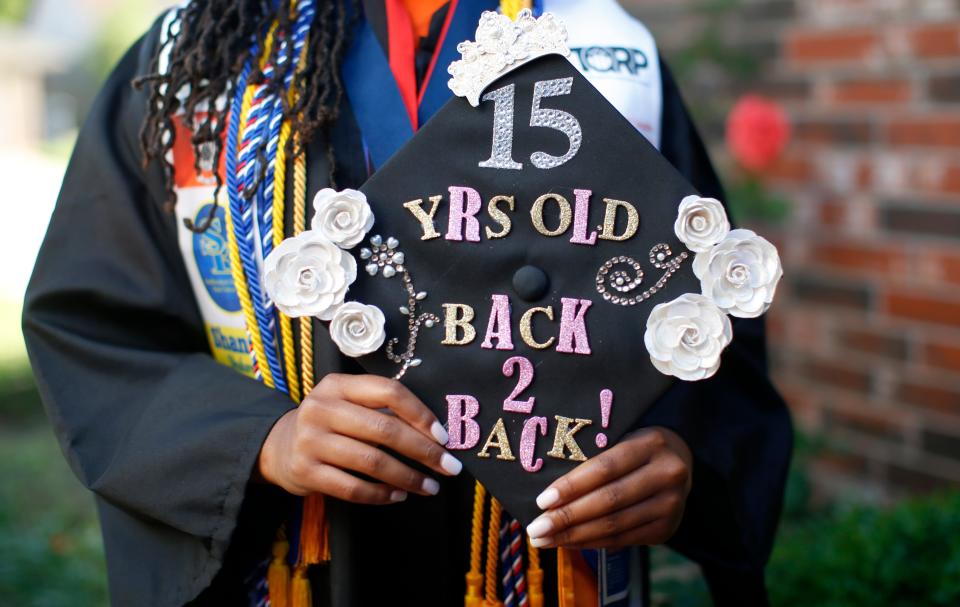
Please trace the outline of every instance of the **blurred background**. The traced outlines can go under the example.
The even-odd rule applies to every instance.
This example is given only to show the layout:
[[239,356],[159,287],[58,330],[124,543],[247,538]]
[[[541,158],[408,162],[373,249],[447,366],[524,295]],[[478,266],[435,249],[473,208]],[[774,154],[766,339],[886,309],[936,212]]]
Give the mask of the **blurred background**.
[[[760,231],[779,246],[787,274],[769,318],[771,358],[776,381],[791,405],[799,434],[784,518],[768,577],[774,605],[960,605],[960,455],[960,0],[623,0],[625,5],[651,28],[676,76],[724,179],[737,221]],[[105,569],[92,500],[67,469],[44,416],[27,364],[19,327],[21,297],[79,124],[107,71],[168,3],[155,0],[0,0],[0,175],[6,208],[17,225],[0,244],[0,533],[0,604],[21,606],[106,605]],[[658,605],[709,605],[697,568],[662,549],[655,552],[655,594]]]

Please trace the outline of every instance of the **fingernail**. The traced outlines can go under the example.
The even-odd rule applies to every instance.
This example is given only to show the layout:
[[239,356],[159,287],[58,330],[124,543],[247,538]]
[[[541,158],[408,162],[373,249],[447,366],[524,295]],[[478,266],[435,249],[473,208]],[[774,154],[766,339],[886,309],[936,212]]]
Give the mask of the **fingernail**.
[[552,521],[546,516],[540,516],[529,524],[526,530],[528,535],[531,539],[536,538],[541,538],[547,535],[553,527]]
[[535,548],[540,548],[548,545],[552,543],[552,538],[548,537],[531,537],[529,540],[531,545]]
[[442,469],[452,475],[457,475],[461,472],[463,465],[458,459],[448,453],[444,453],[441,458],[440,463]]
[[390,495],[389,498],[391,502],[401,502],[405,500],[408,495],[406,491],[398,490],[393,490]]
[[558,501],[560,496],[558,490],[554,488],[548,488],[541,493],[536,499],[536,504],[542,509],[546,509],[550,507]]
[[425,478],[422,483],[422,490],[426,493],[432,495],[436,495],[439,491],[440,486],[438,482],[434,479],[430,478]]
[[431,426],[430,431],[435,440],[442,445],[446,445],[449,439],[448,433],[444,428],[438,421],[434,421]]

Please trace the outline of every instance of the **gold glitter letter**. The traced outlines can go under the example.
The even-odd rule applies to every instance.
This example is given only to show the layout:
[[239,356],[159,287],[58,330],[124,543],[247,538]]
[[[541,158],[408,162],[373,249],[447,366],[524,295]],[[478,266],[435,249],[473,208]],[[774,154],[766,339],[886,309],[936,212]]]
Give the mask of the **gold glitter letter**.
[[[623,241],[633,237],[637,232],[639,225],[639,214],[635,207],[628,202],[606,198],[604,200],[606,207],[602,232],[598,235],[600,239],[615,241]],[[615,235],[615,229],[617,212],[619,208],[625,209],[627,213],[627,224],[624,232],[620,235]]]
[[490,448],[497,448],[499,452],[496,458],[501,460],[512,461],[516,459],[512,452],[507,433],[502,418],[497,421],[483,447],[476,455],[481,458],[489,458],[490,454],[488,452]]
[[487,210],[489,217],[503,227],[499,232],[495,232],[488,226],[485,227],[485,232],[488,239],[502,238],[508,235],[511,230],[512,224],[510,217],[503,211],[498,208],[498,203],[505,201],[510,212],[515,210],[515,200],[513,196],[501,195],[497,195],[490,199]]
[[[532,223],[537,231],[545,236],[554,237],[562,235],[569,227],[572,221],[572,212],[570,204],[564,197],[557,194],[548,193],[539,197],[534,203],[530,211]],[[555,200],[559,208],[559,224],[556,230],[551,231],[547,229],[544,223],[543,212],[544,205],[547,200]]]
[[[471,322],[475,317],[474,309],[470,306],[465,304],[449,303],[442,304],[445,311],[444,321],[445,329],[445,338],[441,343],[444,345],[465,345],[470,343],[476,338],[476,331]],[[458,339],[458,328],[462,329],[463,333],[463,337]]]
[[[584,461],[587,459],[585,455],[574,438],[574,434],[583,428],[592,424],[592,420],[579,418],[573,419],[566,417],[555,415],[554,417],[558,424],[555,433],[554,441],[552,449],[546,455],[558,459],[569,459],[575,461]],[[570,456],[565,458],[564,451],[564,447],[570,451]],[[572,423],[576,424],[572,427],[570,427]]]
[[432,204],[429,214],[422,209],[423,199],[412,200],[403,204],[413,215],[420,222],[423,233],[421,240],[429,240],[441,236],[435,229],[434,219],[439,205],[442,200],[442,195],[435,195],[428,198]]
[[545,314],[549,320],[554,321],[554,313],[552,305],[547,307],[535,307],[528,310],[522,315],[520,322],[520,330],[521,336],[525,344],[534,349],[545,349],[550,347],[555,341],[555,337],[551,336],[546,342],[541,343],[536,341],[532,333],[532,319],[534,314],[539,312]]

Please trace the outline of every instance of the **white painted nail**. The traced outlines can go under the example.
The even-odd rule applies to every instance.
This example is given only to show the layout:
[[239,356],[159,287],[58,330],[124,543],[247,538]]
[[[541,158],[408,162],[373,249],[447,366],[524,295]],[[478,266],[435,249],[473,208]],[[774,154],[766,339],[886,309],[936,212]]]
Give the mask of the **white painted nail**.
[[425,478],[422,484],[422,490],[427,493],[431,495],[436,495],[439,491],[440,487],[439,483],[435,479],[429,478]]
[[399,490],[395,490],[391,492],[391,493],[389,498],[391,502],[401,502],[405,500],[408,495],[406,491]]
[[540,516],[529,524],[526,530],[529,537],[531,538],[540,538],[545,536],[550,532],[553,527],[552,521],[546,516]]
[[535,548],[540,548],[545,546],[551,543],[552,538],[548,537],[537,537],[535,538],[531,537],[529,541],[531,545]]
[[434,421],[431,426],[430,431],[435,440],[442,445],[446,445],[449,439],[448,433],[438,421]]
[[452,475],[457,475],[461,472],[463,465],[458,459],[448,453],[444,453],[441,458],[440,464],[443,470]]
[[539,495],[536,499],[536,504],[542,509],[547,509],[557,502],[560,498],[558,490],[554,488],[548,488]]

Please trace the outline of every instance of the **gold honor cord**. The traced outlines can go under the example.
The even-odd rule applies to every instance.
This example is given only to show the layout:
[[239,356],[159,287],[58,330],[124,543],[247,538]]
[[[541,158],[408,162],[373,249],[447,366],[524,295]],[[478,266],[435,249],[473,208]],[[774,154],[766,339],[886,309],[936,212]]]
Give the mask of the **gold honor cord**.
[[[278,247],[284,238],[285,199],[286,177],[286,147],[289,140],[291,129],[290,120],[283,120],[280,129],[279,139],[274,172],[272,237],[274,248]],[[301,400],[300,384],[297,372],[296,349],[292,327],[291,318],[279,311],[279,319],[285,372],[289,395],[295,404],[299,404]]]
[[466,576],[467,593],[465,597],[465,607],[482,607],[482,597],[480,593],[484,578],[481,568],[481,554],[483,542],[483,527],[484,509],[486,490],[480,482],[476,480],[475,487],[471,526],[470,569]]
[[[294,234],[301,234],[305,227],[306,201],[306,161],[305,152],[300,149],[301,142],[298,135],[294,135],[294,148],[300,152],[294,157]],[[303,395],[306,396],[314,387],[312,319],[308,317],[301,317],[299,321],[301,353],[301,380]]]
[[499,541],[499,533],[502,511],[501,505],[498,500],[491,495],[490,502],[490,518],[488,523],[485,592],[486,607],[500,606],[497,590],[498,585]]

